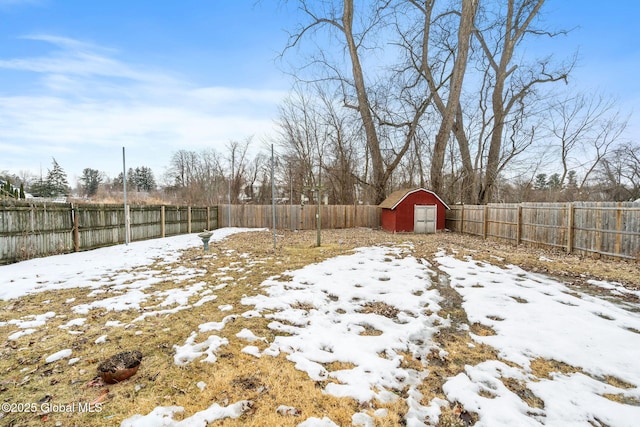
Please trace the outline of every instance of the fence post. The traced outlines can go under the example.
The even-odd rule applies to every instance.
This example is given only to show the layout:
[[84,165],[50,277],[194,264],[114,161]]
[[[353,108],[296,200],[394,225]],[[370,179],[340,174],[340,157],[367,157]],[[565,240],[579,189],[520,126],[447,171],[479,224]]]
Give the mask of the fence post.
[[462,204],[461,211],[460,229],[460,233],[463,234],[464,234],[464,217],[465,209],[464,204]]
[[517,207],[517,220],[516,241],[516,246],[520,245],[521,244],[522,234],[522,205],[519,204]]
[[598,255],[598,257],[602,257],[602,239],[603,235],[602,224],[602,203],[598,203],[596,213],[596,226],[595,247],[595,251]]
[[206,228],[207,230],[211,230],[210,223],[210,208],[211,207],[207,206],[206,211],[207,218],[206,219]]
[[187,232],[189,235],[192,231],[192,215],[191,206],[188,206],[187,209]]
[[567,244],[566,251],[570,254],[572,250],[574,243],[574,207],[573,203],[569,203],[569,207],[567,211]]
[[621,243],[622,233],[621,235],[622,227],[622,203],[618,202],[616,212],[616,228],[615,243],[614,250],[615,254],[620,254],[621,250]]
[[165,207],[163,204],[161,207],[161,236],[162,238],[166,237],[166,220]]
[[488,205],[485,205],[483,211],[483,238],[485,239],[487,238],[488,230],[488,213],[489,209]]
[[80,250],[79,226],[78,209],[77,205],[75,208],[72,203],[71,205],[71,209],[73,220],[73,238],[74,252],[79,252]]

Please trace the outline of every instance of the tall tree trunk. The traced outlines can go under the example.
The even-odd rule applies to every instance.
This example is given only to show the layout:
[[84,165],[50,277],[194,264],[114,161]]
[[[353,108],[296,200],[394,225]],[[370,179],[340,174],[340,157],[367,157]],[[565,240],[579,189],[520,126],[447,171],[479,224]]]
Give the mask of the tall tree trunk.
[[352,65],[352,71],[358,102],[358,110],[362,120],[365,132],[366,142],[371,158],[372,176],[371,183],[374,193],[374,204],[380,204],[386,197],[386,182],[385,169],[376,128],[367,93],[362,69],[356,45],[353,34],[353,0],[344,0],[344,13],[342,19],[343,28]]
[[454,124],[462,90],[462,86],[466,69],[470,42],[470,37],[474,28],[474,21],[478,4],[478,0],[463,0],[458,33],[458,38],[457,55],[454,62],[449,88],[449,93],[446,105],[443,112],[441,110],[442,120],[435,141],[430,172],[431,185],[433,190],[437,193],[444,193],[444,187],[443,172],[445,153]]
[[523,98],[529,89],[537,82],[552,81],[558,79],[549,75],[542,79],[534,79],[530,82],[525,84],[519,92],[505,99],[504,91],[507,80],[516,69],[516,65],[509,67],[517,44],[525,35],[531,22],[538,13],[545,0],[526,0],[516,4],[516,0],[508,0],[506,16],[501,24],[504,29],[501,50],[495,53],[490,50],[481,33],[475,32],[494,72],[495,81],[491,97],[491,103],[493,115],[493,124],[491,132],[490,144],[485,172],[484,179],[478,194],[478,202],[482,204],[491,201],[493,189],[499,173],[503,134],[505,121],[515,101]]
[[474,204],[478,201],[475,197],[476,178],[470,152],[469,141],[464,129],[462,110],[460,105],[456,113],[456,119],[453,126],[453,132],[458,142],[463,168],[463,172],[461,202],[466,203]]

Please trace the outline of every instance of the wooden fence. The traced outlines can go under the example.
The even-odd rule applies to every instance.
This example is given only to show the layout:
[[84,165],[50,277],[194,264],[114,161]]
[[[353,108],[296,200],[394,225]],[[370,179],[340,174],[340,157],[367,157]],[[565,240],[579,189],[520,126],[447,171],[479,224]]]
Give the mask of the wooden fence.
[[457,232],[512,241],[516,245],[524,243],[545,247],[560,248],[569,253],[575,252],[579,253],[640,260],[640,203],[593,203],[581,202],[579,203],[534,203],[512,204],[466,205],[453,206],[447,213],[447,229]]
[[[541,204],[525,203],[521,204],[460,205],[452,207],[447,213],[447,228],[456,232],[508,240],[516,244],[524,243],[546,247],[561,248],[567,251],[640,260],[640,203],[583,203]],[[27,202],[7,201],[0,203],[0,264],[41,256],[86,250],[125,242],[124,210],[122,205],[60,204],[32,204]],[[188,233],[221,227],[271,228],[274,219],[271,205],[222,205],[213,207],[164,206],[130,206],[130,240],[134,241]],[[328,229],[363,227],[380,228],[380,207],[367,205],[332,205],[320,207],[321,228]],[[275,215],[277,229],[316,229],[317,205],[277,205]]]
[[[359,227],[380,228],[380,207],[370,205],[321,205],[320,210],[321,228],[326,229],[355,228]],[[273,223],[273,211],[271,205],[219,205],[219,222],[221,227],[228,227],[271,228]],[[275,220],[277,229],[302,230],[316,229],[316,215],[318,211],[317,205],[276,205]]]
[[[124,205],[55,203],[49,204],[35,204],[13,201],[15,202],[0,202],[0,264],[4,264],[36,257],[92,249],[126,242]],[[130,241],[143,240],[218,228],[217,207],[163,206],[129,206]]]
[[[93,204],[69,204],[65,203],[35,204],[24,202],[0,202],[0,265],[35,257],[93,249],[125,242],[125,217],[123,205]],[[144,205],[129,207],[130,228],[130,241],[150,239],[225,227],[272,228],[272,205],[224,205],[213,207],[204,207]],[[380,223],[380,209],[376,206],[348,206],[321,206],[321,215],[322,228],[328,229],[360,227],[378,228]],[[281,229],[315,229],[317,205],[300,206],[276,205],[276,228]]]

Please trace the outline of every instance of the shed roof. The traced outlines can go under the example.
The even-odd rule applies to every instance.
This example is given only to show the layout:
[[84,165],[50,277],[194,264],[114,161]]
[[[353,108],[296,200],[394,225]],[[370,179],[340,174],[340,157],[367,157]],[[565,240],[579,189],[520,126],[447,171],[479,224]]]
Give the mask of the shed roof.
[[423,188],[414,188],[412,189],[401,189],[394,192],[389,195],[379,206],[380,208],[393,210],[408,196],[413,193],[420,191],[423,191],[431,194],[437,198],[446,208],[446,209],[450,209],[446,203],[434,192]]

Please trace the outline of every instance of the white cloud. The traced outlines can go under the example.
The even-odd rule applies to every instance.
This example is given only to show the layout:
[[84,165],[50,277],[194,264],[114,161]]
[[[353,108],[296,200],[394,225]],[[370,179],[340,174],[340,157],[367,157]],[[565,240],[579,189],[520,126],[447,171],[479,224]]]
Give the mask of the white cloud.
[[[12,153],[8,167],[12,170],[36,169],[40,164],[48,165],[53,154],[69,175],[78,174],[85,167],[95,167],[113,176],[122,168],[115,149],[124,146],[138,149],[142,159],[132,159],[132,166],[143,165],[151,167],[159,174],[173,152],[180,149],[199,150],[205,147],[222,149],[229,140],[255,136],[260,138],[271,133],[277,105],[286,94],[279,90],[196,85],[185,77],[176,77],[169,71],[160,71],[142,65],[126,63],[118,59],[116,51],[64,37],[38,35],[24,38],[30,41],[46,42],[55,49],[38,57],[0,58],[0,68],[23,72],[26,77],[35,78],[27,93],[3,93],[0,99],[0,146],[9,147],[6,152]],[[103,153],[107,149],[113,149],[114,159],[100,159],[96,153]]]

